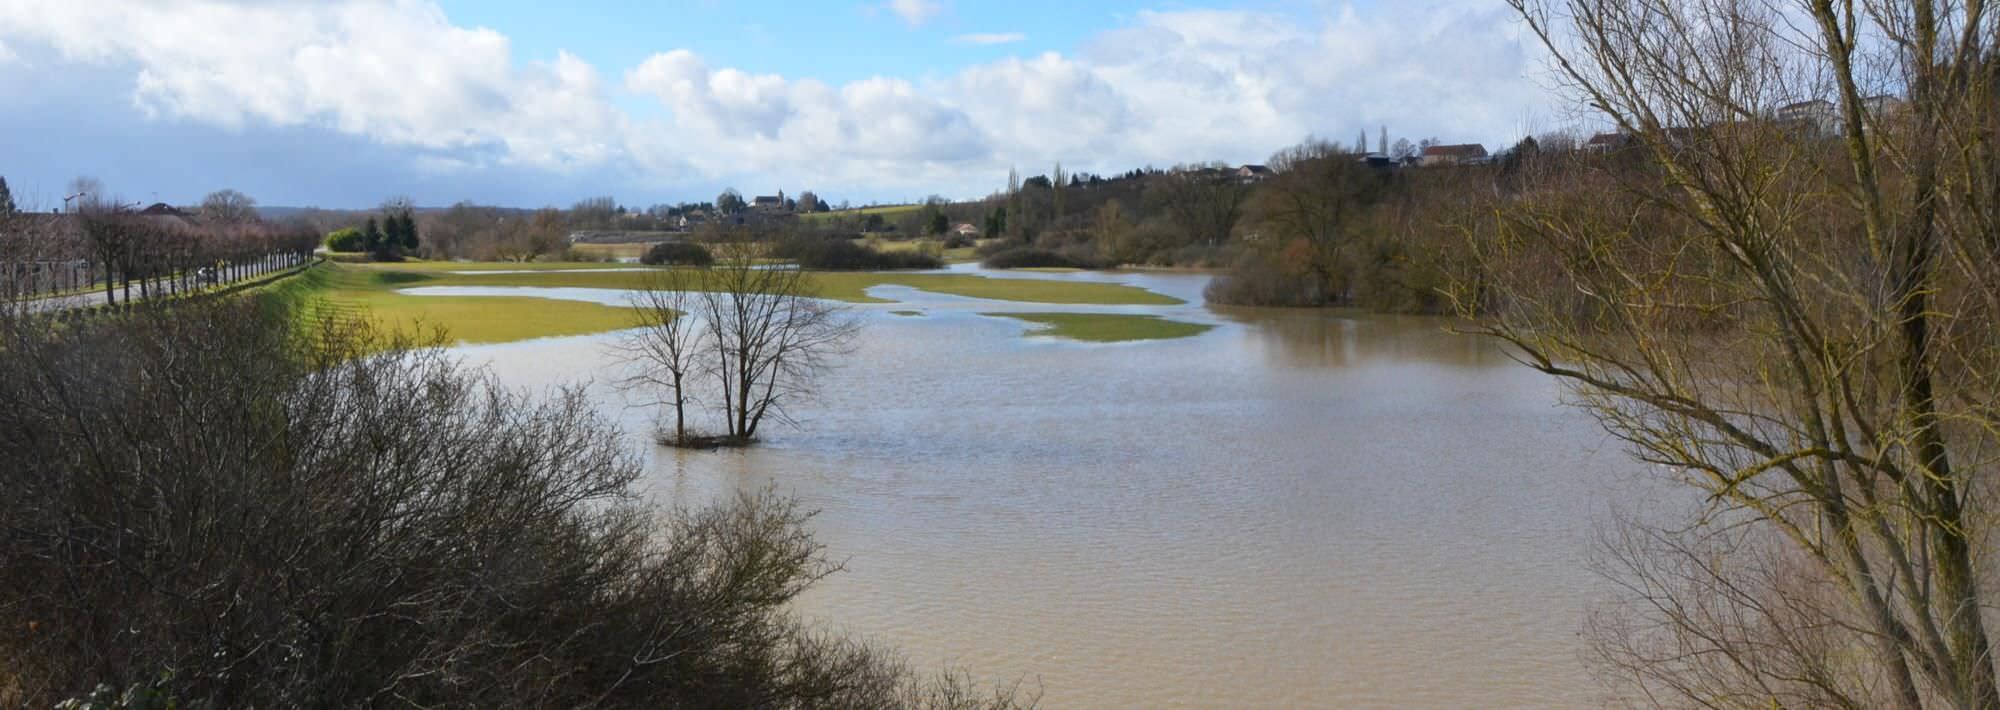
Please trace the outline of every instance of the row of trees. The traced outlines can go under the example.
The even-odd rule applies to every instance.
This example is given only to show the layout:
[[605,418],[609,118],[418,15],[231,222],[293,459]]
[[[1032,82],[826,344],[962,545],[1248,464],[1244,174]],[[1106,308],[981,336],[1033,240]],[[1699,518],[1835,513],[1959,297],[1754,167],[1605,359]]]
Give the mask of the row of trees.
[[329,233],[323,243],[332,252],[365,253],[374,261],[400,261],[404,256],[418,253],[421,245],[419,229],[413,210],[405,204],[394,204],[386,208],[380,222],[373,216],[366,217],[361,228],[347,227]]
[[254,277],[307,263],[318,240],[305,230],[261,223],[214,223],[171,216],[149,215],[114,207],[92,207],[69,217],[19,214],[0,216],[0,247],[8,259],[0,267],[0,291],[13,298],[93,287],[101,289],[106,305],[185,293]]

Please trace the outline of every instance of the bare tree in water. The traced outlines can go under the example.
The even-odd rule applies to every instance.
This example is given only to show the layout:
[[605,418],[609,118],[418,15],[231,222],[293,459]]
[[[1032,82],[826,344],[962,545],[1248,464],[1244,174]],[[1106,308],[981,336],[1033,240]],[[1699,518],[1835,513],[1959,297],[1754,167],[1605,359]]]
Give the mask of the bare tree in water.
[[1495,226],[1470,243],[1484,265],[1457,295],[1468,308],[1494,307],[1484,330],[1511,343],[1523,362],[1571,383],[1575,397],[1645,460],[1699,491],[1705,504],[1696,520],[1626,526],[1610,535],[1610,567],[1630,595],[1592,622],[1600,668],[1636,703],[1710,707],[2000,707],[1986,614],[1993,604],[1981,575],[1994,530],[1987,500],[2000,469],[2000,148],[2000,17],[1982,0],[1509,0],[1552,54],[1554,71],[1583,106],[1614,121],[1634,147],[1608,155],[1541,156],[1533,177],[1497,205]]
[[[716,263],[708,268],[667,270],[638,303],[642,325],[622,343],[628,360],[639,365],[639,373],[627,384],[648,385],[667,391],[675,412],[675,434],[669,443],[680,445],[745,445],[755,442],[763,424],[772,420],[791,422],[789,407],[813,395],[818,380],[836,356],[847,353],[859,327],[842,306],[817,298],[817,285],[807,272],[784,265],[760,263],[758,243],[743,241],[718,244]],[[685,416],[691,387],[713,388],[711,402],[724,417],[722,437],[689,436]]]
[[618,346],[628,364],[634,366],[634,373],[623,382],[627,390],[654,390],[662,392],[664,398],[654,404],[672,407],[674,421],[673,436],[665,442],[683,446],[691,443],[687,425],[687,409],[696,401],[692,395],[701,382],[709,332],[693,313],[698,302],[696,294],[706,279],[705,272],[683,269],[666,269],[634,297],[640,327],[626,333]]

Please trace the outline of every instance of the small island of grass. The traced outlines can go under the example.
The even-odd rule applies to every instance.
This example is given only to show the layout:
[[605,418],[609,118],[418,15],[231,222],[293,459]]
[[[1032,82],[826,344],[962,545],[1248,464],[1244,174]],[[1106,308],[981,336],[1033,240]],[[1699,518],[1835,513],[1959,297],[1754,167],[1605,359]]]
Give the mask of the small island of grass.
[[1195,336],[1211,330],[1214,326],[1170,320],[1156,315],[1084,313],[983,313],[987,316],[1015,319],[1044,326],[1031,333],[1086,342],[1120,342],[1173,339]]

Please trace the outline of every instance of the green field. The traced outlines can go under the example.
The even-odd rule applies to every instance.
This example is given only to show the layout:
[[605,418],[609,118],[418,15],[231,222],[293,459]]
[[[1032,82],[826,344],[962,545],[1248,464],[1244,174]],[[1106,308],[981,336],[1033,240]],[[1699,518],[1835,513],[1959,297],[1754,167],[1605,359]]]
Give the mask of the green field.
[[922,204],[909,204],[907,205],[887,205],[807,214],[801,215],[803,219],[816,221],[837,219],[843,217],[860,217],[872,214],[880,214],[886,219],[921,209]]
[[1073,313],[983,313],[982,315],[1020,320],[1044,326],[1030,333],[1088,342],[1119,342],[1183,338],[1198,335],[1212,329],[1211,325],[1174,321],[1151,315]]
[[591,334],[633,327],[636,315],[632,309],[591,303],[530,297],[468,297],[412,296],[395,293],[396,289],[419,285],[435,285],[433,279],[421,274],[339,264],[325,264],[278,286],[286,296],[302,299],[306,317],[367,318],[382,332],[428,336],[434,329],[443,329],[446,342],[475,343],[503,343],[535,338]]
[[[885,303],[891,300],[868,297],[864,290],[879,285],[903,285],[931,292],[994,300],[1038,303],[1124,305],[1179,305],[1181,300],[1132,286],[1090,282],[989,278],[977,275],[888,272],[816,272],[812,274],[823,298],[860,303]],[[647,288],[654,274],[625,265],[624,270],[606,270],[616,265],[542,263],[520,264],[472,264],[437,262],[408,262],[397,264],[340,265],[342,269],[401,272],[423,280],[426,286],[510,286],[596,288],[630,290]],[[533,273],[493,273],[526,269]],[[451,273],[459,271],[482,271],[490,273]]]
[[[411,261],[391,264],[324,264],[278,286],[288,295],[303,298],[309,316],[366,317],[384,331],[423,334],[432,329],[444,329],[447,342],[496,343],[536,338],[602,333],[634,326],[633,309],[592,303],[525,296],[414,296],[397,293],[399,289],[423,286],[506,286],[595,288],[629,290],[646,288],[654,274],[644,271],[608,271],[606,265],[546,263],[514,264]],[[900,284],[932,292],[996,300],[1061,304],[1168,305],[1181,303],[1177,299],[1126,285],[1038,280],[996,279],[973,275],[941,274],[827,272],[812,274],[824,297],[851,302],[890,302],[866,296],[865,289],[882,284]]]
[[960,263],[977,261],[976,246],[963,247],[948,249],[943,248],[943,240],[931,238],[900,240],[859,238],[854,240],[855,244],[872,248],[887,253],[933,249],[946,263]]
[[636,259],[642,257],[647,249],[652,247],[653,243],[585,243],[572,245],[570,250],[583,257],[601,259],[619,259],[623,258]]

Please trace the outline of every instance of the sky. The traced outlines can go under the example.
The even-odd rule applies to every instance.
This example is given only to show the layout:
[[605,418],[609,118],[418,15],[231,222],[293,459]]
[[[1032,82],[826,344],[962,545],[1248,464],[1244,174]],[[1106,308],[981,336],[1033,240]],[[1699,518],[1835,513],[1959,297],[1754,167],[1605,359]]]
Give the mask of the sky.
[[522,207],[561,205],[603,194],[633,206],[711,199],[726,186],[750,194],[814,192],[834,203],[905,202],[933,194],[967,200],[1001,189],[1009,170],[1112,173],[1193,162],[1257,163],[1310,135],[1351,143],[1358,133],[1504,147],[1525,134],[1566,124],[1541,56],[1501,0],[1270,0],[1220,3],[1124,0],[824,0],[820,2],[575,0],[0,0],[0,172],[24,206],[56,207],[72,177],[93,175],[126,201],[193,203],[212,189],[237,188],[267,205],[365,207],[399,195],[429,206],[471,201]]

